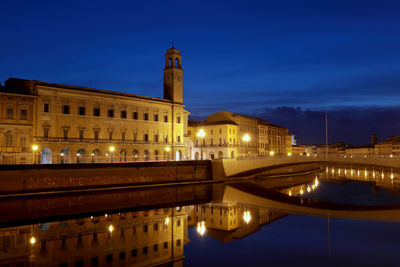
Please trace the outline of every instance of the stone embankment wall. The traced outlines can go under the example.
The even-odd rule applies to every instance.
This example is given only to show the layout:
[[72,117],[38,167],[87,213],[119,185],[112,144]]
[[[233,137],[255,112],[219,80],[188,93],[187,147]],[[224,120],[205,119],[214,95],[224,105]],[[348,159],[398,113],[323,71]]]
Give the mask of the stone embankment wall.
[[87,164],[41,165],[6,165],[0,166],[0,194],[19,192],[27,192],[48,191],[83,188],[102,187],[148,184],[157,184],[211,180],[211,161],[202,161],[154,162],[110,164]]

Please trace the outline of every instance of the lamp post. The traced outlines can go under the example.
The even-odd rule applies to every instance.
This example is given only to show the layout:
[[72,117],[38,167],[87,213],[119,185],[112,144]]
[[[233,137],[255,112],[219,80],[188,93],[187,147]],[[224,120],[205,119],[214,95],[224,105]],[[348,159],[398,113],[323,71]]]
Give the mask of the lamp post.
[[[248,143],[251,139],[249,135],[249,134],[246,133],[242,138],[242,141],[246,143],[248,146]],[[245,153],[248,154],[250,153]]]
[[94,155],[96,154],[92,153],[91,152],[91,157],[92,161],[91,159],[92,165],[94,162]]
[[115,162],[113,160],[113,159],[115,148],[114,146],[110,146],[109,149],[111,159],[111,163]]
[[165,150],[167,154],[167,161],[169,161],[169,151],[171,150],[169,146],[168,145],[165,149]]
[[206,134],[205,133],[203,129],[200,129],[197,133],[197,137],[201,138],[201,146],[200,144],[201,152],[201,160],[203,160],[203,151],[202,151],[204,143],[204,138]]
[[36,164],[36,152],[38,149],[38,145],[34,144],[33,146],[32,144],[33,159],[33,164]]

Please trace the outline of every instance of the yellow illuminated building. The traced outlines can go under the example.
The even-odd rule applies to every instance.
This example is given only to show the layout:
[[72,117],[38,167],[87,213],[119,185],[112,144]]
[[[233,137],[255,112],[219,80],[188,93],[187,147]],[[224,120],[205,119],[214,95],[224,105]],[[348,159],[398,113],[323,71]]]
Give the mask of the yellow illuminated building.
[[[261,119],[226,111],[221,111],[207,117],[206,121],[202,122],[189,122],[189,126],[190,138],[193,143],[192,156],[195,159],[200,159],[201,151],[203,152],[203,159],[214,158],[231,158],[285,155],[292,152],[292,136],[288,133],[288,129],[275,125],[271,124],[267,121]],[[204,130],[205,136],[203,137],[196,136],[200,130]],[[216,150],[222,152],[217,154]]]
[[239,144],[238,135],[238,125],[232,121],[197,122],[189,121],[188,132],[191,140],[193,140],[192,159],[196,160],[201,159],[201,153],[203,153],[203,159],[210,159],[233,158],[237,157]]
[[6,88],[0,87],[0,164],[12,164],[19,163],[24,164],[32,162],[32,152],[31,150],[34,116],[33,112],[35,104],[35,95],[30,94],[29,90],[22,90],[14,88]]
[[[188,158],[184,136],[187,130],[187,120],[189,112],[184,109],[183,100],[182,67],[180,51],[172,46],[165,55],[164,82],[164,99],[96,89],[30,80],[26,80],[10,78],[1,89],[0,96],[4,99],[0,102],[2,112],[0,133],[2,137],[2,150],[8,153],[4,161],[11,162],[10,153],[18,153],[27,150],[34,155],[36,163],[75,163],[120,162],[175,159],[179,160]],[[20,120],[19,115],[23,107],[27,108],[27,120]],[[10,124],[7,113],[11,106],[14,110],[13,124]],[[15,156],[12,163],[25,163],[20,156]],[[11,96],[8,91],[26,92],[21,96],[15,95]],[[16,140],[26,135],[26,141],[23,146]],[[31,148],[34,143],[39,149],[35,152]],[[7,139],[10,132],[12,136],[12,143]],[[29,163],[33,162],[32,158]]]

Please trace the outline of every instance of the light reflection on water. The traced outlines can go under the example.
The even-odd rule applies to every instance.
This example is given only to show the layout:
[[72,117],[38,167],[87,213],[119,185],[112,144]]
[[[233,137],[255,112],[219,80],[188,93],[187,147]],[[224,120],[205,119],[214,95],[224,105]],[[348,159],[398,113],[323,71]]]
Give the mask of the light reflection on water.
[[[35,264],[41,266],[105,266],[138,265],[142,266],[163,264],[186,265],[239,265],[243,264],[264,266],[267,255],[269,263],[288,265],[298,264],[299,259],[306,261],[308,265],[327,265],[334,266],[346,264],[351,257],[354,264],[391,264],[397,262],[394,251],[400,236],[400,228],[397,223],[372,222],[293,215],[283,212],[282,207],[292,200],[319,200],[341,203],[368,205],[383,205],[400,204],[400,199],[397,194],[399,187],[399,171],[392,169],[355,167],[351,168],[327,166],[322,173],[291,179],[278,186],[274,184],[276,192],[280,192],[284,198],[271,194],[268,206],[255,205],[258,194],[251,195],[251,189],[242,194],[247,197],[235,201],[225,196],[227,189],[222,190],[223,196],[208,203],[182,206],[174,206],[122,212],[107,212],[57,221],[44,221],[40,223],[9,226],[0,229],[0,264],[23,265]],[[270,188],[267,181],[258,181],[249,188],[257,187]],[[237,194],[241,194],[240,185],[235,188]],[[219,188],[212,196],[222,192]],[[295,204],[301,206],[303,202]]]

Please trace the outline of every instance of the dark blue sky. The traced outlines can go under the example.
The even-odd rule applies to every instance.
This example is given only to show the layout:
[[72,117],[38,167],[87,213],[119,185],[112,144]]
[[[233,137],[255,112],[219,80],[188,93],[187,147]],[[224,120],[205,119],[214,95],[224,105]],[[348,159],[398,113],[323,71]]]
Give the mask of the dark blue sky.
[[[311,124],[307,117],[289,123],[280,116],[281,107],[300,108],[305,113],[307,109],[318,114],[328,113],[334,121],[337,112],[352,115],[361,114],[360,126],[382,119],[375,114],[387,114],[387,109],[399,112],[400,90],[400,3],[396,1],[191,1],[31,1],[3,0],[0,4],[0,81],[14,77],[85,86],[92,80],[92,87],[158,97],[162,97],[162,73],[164,53],[173,40],[183,54],[184,80],[184,101],[193,116],[203,116],[222,109],[249,114],[258,114],[271,121],[292,128],[318,128],[318,133],[309,131],[299,134],[292,130],[301,143],[323,143],[324,135],[316,125],[324,124],[323,115]],[[342,132],[340,122],[329,139],[335,141],[343,140],[354,143],[368,143],[369,135],[376,132],[383,138],[400,132],[399,120],[394,118],[386,124],[391,126],[387,131],[371,125],[364,129],[359,127]]]

